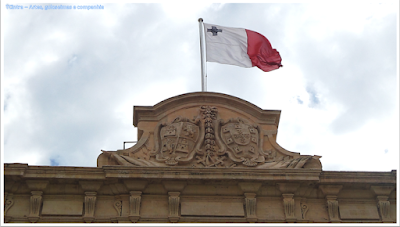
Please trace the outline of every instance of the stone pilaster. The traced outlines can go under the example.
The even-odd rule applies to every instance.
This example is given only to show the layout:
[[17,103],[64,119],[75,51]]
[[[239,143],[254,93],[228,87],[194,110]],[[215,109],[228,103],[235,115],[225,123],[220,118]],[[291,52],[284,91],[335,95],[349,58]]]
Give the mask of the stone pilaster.
[[390,201],[388,201],[389,196],[394,189],[394,186],[371,186],[371,190],[377,195],[376,200],[377,198],[377,207],[382,222],[393,222],[393,221],[390,216]]
[[49,182],[50,181],[42,180],[26,180],[27,185],[31,191],[30,204],[29,211],[28,220],[33,223],[38,221],[40,217],[40,211],[42,204],[42,197],[44,189],[46,188]]
[[79,183],[84,191],[85,191],[84,206],[85,207],[84,211],[83,220],[87,223],[93,222],[95,219],[95,214],[97,195],[97,191],[99,190],[103,183],[102,181],[79,181]]
[[284,207],[285,217],[285,218],[287,222],[292,222],[296,221],[295,213],[294,211],[295,207],[294,198],[293,199],[294,194],[282,194]]
[[382,222],[391,222],[390,217],[390,203],[388,200],[388,196],[377,196],[377,205],[380,217],[381,217]]
[[124,183],[130,192],[129,203],[129,220],[134,223],[138,221],[140,218],[141,197],[142,192],[147,186],[149,181],[145,180],[127,179],[123,181],[125,182]]
[[327,201],[328,213],[329,214],[330,222],[340,222],[339,213],[339,205],[337,200],[337,196],[327,195],[329,196],[326,196]]
[[132,222],[136,222],[139,220],[140,216],[141,197],[142,192],[140,191],[130,191],[130,211],[129,218],[131,221]]
[[32,194],[30,198],[30,206],[28,218],[30,222],[35,223],[33,222],[37,222],[40,216],[39,215],[42,202],[42,198],[43,192],[41,191],[32,191],[31,194]]
[[326,197],[328,213],[330,221],[334,223],[341,222],[341,220],[339,216],[339,204],[337,198],[337,196],[342,188],[343,188],[343,185],[320,185],[319,187]]
[[180,196],[179,198],[180,192],[168,192],[169,196],[169,215],[168,217],[171,222],[177,222],[179,219],[180,217],[179,212]]
[[85,222],[89,223],[94,221],[94,215],[96,204],[96,197],[97,193],[95,192],[85,192],[85,201],[84,199],[85,212],[83,218]]
[[256,210],[257,206],[256,201],[256,193],[244,193],[245,195],[245,202],[246,214],[246,218],[248,222],[256,222],[257,220]]
[[258,219],[256,213],[257,207],[256,198],[256,194],[260,188],[262,184],[263,183],[247,182],[239,182],[238,185],[244,193],[245,198],[245,202],[246,216],[247,221],[252,223],[257,222]]
[[297,219],[295,215],[295,205],[294,194],[300,186],[300,184],[298,183],[277,183],[277,186],[279,190],[282,194],[284,208],[285,218],[287,222],[296,222]]
[[79,183],[84,191],[85,191],[85,212],[83,216],[83,220],[86,222],[93,222],[95,218],[94,215],[96,208],[97,191],[98,191],[103,183],[102,181],[79,181]]
[[164,188],[168,191],[169,199],[168,197],[169,207],[169,215],[168,217],[171,222],[178,222],[180,215],[179,209],[180,207],[180,199],[179,195],[183,190],[186,187],[187,183],[186,181],[173,181],[169,180],[167,181],[163,181]]

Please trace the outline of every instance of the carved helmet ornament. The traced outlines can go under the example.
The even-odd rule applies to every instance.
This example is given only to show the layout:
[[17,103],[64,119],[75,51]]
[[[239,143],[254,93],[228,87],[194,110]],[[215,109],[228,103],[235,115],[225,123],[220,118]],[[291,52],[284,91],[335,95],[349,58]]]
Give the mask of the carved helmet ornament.
[[[275,112],[273,117],[267,116],[259,125],[253,120],[258,120],[240,110],[235,110],[239,105],[232,107],[226,105],[228,99],[238,102],[245,102],[243,107],[249,106],[258,111],[262,110],[249,103],[234,97],[216,93],[202,93],[191,93],[169,99],[154,106],[172,106],[172,110],[160,112],[162,119],[158,121],[153,130],[140,130],[140,123],[137,130],[142,134],[137,144],[128,149],[113,151],[105,151],[98,157],[98,166],[109,165],[122,165],[156,167],[169,166],[173,167],[177,166],[197,168],[211,167],[232,168],[304,168],[321,169],[320,156],[303,155],[285,150],[276,143],[277,123],[279,117]],[[209,99],[208,105],[200,105],[190,100],[197,99],[193,94],[200,94],[197,96],[207,96],[198,102]],[[188,113],[197,113],[193,118],[187,118]],[[246,111],[255,115],[254,111],[250,111],[246,107]],[[219,113],[220,108],[224,114],[222,118]],[[142,115],[143,119],[149,119],[149,117]],[[144,125],[149,127],[153,122]],[[174,118],[168,121],[170,117]]]

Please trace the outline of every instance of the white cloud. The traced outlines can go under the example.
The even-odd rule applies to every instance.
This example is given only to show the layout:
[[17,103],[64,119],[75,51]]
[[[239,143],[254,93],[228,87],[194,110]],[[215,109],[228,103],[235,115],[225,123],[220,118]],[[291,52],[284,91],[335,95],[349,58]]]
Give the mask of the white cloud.
[[4,71],[2,78],[4,109],[2,125],[4,129],[4,162],[26,162],[32,165],[45,165],[96,166],[96,159],[101,150],[121,150],[123,141],[136,140],[136,129],[132,124],[133,105],[150,106],[173,96],[201,90],[198,17],[202,17],[206,22],[227,26],[247,28],[264,34],[281,54],[284,67],[266,74],[257,68],[249,69],[213,63],[207,63],[208,91],[225,93],[248,101],[264,109],[282,109],[278,138],[278,143],[286,149],[303,154],[321,155],[324,170],[389,171],[398,167],[398,87],[397,62],[398,40],[398,2],[366,3],[344,1],[330,4],[222,4],[196,3],[174,4],[105,4],[105,10],[79,11],[28,11],[2,10],[2,29],[4,40]]

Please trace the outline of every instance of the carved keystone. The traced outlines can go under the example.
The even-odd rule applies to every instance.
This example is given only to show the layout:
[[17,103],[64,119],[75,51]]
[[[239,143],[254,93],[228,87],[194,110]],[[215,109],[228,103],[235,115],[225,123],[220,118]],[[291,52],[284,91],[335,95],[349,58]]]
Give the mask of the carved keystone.
[[392,191],[394,190],[394,186],[371,186],[371,190],[377,195],[377,206],[382,222],[392,222],[391,218],[390,217],[390,201],[388,201],[389,196]]
[[339,222],[341,221],[339,217],[339,205],[337,200],[337,196],[342,188],[343,188],[343,185],[320,185],[319,187],[322,192],[326,195],[328,214],[329,214],[330,222]]

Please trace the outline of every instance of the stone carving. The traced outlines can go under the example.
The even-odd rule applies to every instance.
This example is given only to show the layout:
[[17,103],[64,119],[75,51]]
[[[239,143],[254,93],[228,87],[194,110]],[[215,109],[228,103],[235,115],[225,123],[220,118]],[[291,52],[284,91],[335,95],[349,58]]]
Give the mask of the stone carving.
[[4,216],[6,216],[8,211],[13,205],[14,204],[13,195],[12,193],[7,193],[9,194],[6,194],[4,198],[6,198],[4,202]]
[[140,191],[131,191],[130,194],[130,212],[129,217],[132,222],[136,222],[139,220],[140,216],[141,195],[143,193]]
[[177,165],[179,160],[185,161],[186,160],[190,160],[193,156],[194,149],[199,137],[199,120],[190,120],[186,118],[177,117],[171,124],[161,125],[160,131],[161,143],[161,147],[159,153],[157,151],[156,160],[165,162],[165,164],[170,165]]
[[41,191],[31,191],[32,195],[30,198],[30,210],[29,215],[28,217],[31,222],[37,222],[37,221],[39,218],[39,214],[42,202],[42,196],[43,192]]
[[118,216],[122,216],[122,201],[118,200],[119,201],[115,201],[114,204],[115,209],[117,210]]
[[305,203],[300,203],[301,209],[302,219],[304,220],[306,219],[306,215],[308,210],[308,205]]
[[387,202],[388,196],[377,196],[378,200],[377,205],[380,216],[382,221],[386,221],[390,218],[389,215],[390,203],[388,200]]
[[235,119],[231,119],[227,122],[220,121],[221,125],[221,136],[225,144],[228,149],[228,154],[229,158],[235,162],[241,162],[243,165],[251,167],[256,166],[260,162],[264,162],[265,160],[264,156],[260,153],[259,142],[260,138],[257,126],[250,125],[246,123],[243,119],[239,118]]
[[245,193],[245,199],[246,215],[246,219],[250,222],[255,222],[257,221],[256,208],[256,197],[255,199],[256,193]]
[[[200,168],[209,167],[219,167],[230,168],[234,167],[247,168],[301,168],[307,163],[313,162],[320,166],[319,156],[300,155],[285,150],[275,143],[275,139],[269,131],[263,131],[260,126],[240,117],[227,119],[221,119],[218,115],[218,108],[214,106],[200,106],[197,115],[191,119],[179,116],[170,122],[159,122],[152,134],[148,132],[143,133],[139,142],[131,148],[114,152],[102,151],[106,156],[115,163],[122,165],[145,166],[187,166]],[[154,145],[153,150],[148,150],[152,148],[149,144],[150,138],[154,138]],[[263,147],[265,143],[269,144],[269,148],[265,149]],[[266,142],[263,138],[267,138]]]
[[180,219],[179,212],[180,196],[179,198],[180,192],[169,192],[169,215],[168,217],[171,222],[176,222]]
[[390,202],[388,201],[379,201],[377,207],[378,205],[379,212],[382,218],[383,219],[387,219],[388,217],[390,205]]
[[291,221],[295,220],[294,207],[294,200],[293,198],[294,194],[282,194],[283,198],[284,207],[285,215],[286,220]]
[[336,222],[340,221],[339,216],[339,205],[337,200],[337,196],[327,196],[327,204],[329,217],[331,222]]
[[94,219],[94,215],[96,200],[96,192],[85,192],[85,204],[84,202],[85,207],[85,211],[84,218],[85,222],[92,222]]

